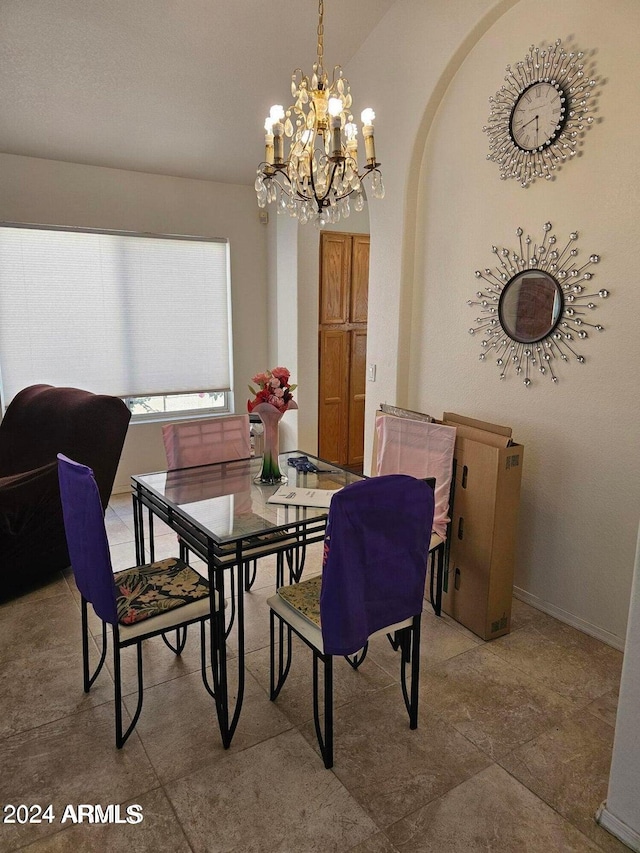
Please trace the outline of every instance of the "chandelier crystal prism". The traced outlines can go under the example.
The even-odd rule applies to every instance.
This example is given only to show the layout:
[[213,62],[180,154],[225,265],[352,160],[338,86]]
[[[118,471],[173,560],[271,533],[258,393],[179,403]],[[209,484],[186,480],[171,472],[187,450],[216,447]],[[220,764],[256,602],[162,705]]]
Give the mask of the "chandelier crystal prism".
[[[373,125],[375,114],[371,108],[363,110],[361,117],[366,162],[361,169],[358,165],[358,129],[353,119],[350,86],[339,65],[334,66],[331,82],[324,67],[323,44],[323,25],[324,3],[319,1],[317,59],[310,77],[297,68],[292,75],[291,92],[295,102],[286,110],[280,105],[273,106],[265,122],[265,159],[258,167],[255,186],[259,208],[275,201],[278,214],[288,213],[302,224],[313,221],[319,226],[350,216],[352,195],[354,211],[362,211],[365,201],[363,180],[370,177],[372,194],[377,198],[384,198],[384,185],[375,152]],[[289,141],[288,153],[285,158],[285,136]]]

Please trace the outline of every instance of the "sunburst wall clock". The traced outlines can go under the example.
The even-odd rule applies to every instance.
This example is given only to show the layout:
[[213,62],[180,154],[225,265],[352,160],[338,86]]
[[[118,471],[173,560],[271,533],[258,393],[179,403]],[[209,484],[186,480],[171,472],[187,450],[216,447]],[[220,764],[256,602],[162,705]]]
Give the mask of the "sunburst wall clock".
[[577,153],[583,131],[595,121],[589,104],[596,81],[586,75],[583,60],[584,52],[565,52],[559,39],[544,50],[531,45],[528,55],[514,67],[507,65],[504,85],[490,98],[491,110],[487,125],[482,130],[488,134],[490,152],[486,157],[499,165],[501,179],[514,178],[525,188],[539,178],[551,179],[557,168]]
[[516,232],[519,242],[518,250],[492,246],[497,261],[494,269],[476,270],[475,277],[484,281],[484,289],[476,292],[476,300],[468,300],[468,305],[480,308],[480,313],[469,333],[483,333],[481,361],[493,354],[500,372],[500,379],[505,379],[511,370],[529,387],[534,374],[549,375],[554,384],[558,381],[555,365],[573,359],[583,364],[582,347],[591,330],[601,332],[605,328],[586,319],[596,309],[598,300],[607,298],[610,292],[604,288],[592,293],[593,267],[600,262],[600,256],[592,253],[585,262],[578,261],[577,232],[572,232],[563,248],[559,248],[557,237],[550,233],[553,225],[549,221],[543,225],[543,239],[537,244],[519,227]]

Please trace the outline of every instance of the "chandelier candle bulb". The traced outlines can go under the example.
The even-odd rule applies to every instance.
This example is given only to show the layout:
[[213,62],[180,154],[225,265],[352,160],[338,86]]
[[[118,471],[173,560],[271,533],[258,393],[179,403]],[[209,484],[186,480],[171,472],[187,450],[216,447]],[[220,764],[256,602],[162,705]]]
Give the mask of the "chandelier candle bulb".
[[357,159],[357,127],[354,122],[350,122],[345,125],[346,146],[349,155],[355,160]]
[[283,143],[284,131],[284,126],[281,121],[285,115],[282,105],[273,105],[270,111],[270,118],[272,125],[272,130],[274,138],[274,161],[276,165],[282,165],[284,161],[284,147]]
[[339,160],[343,158],[342,151],[341,128],[341,121],[342,103],[341,98],[333,97],[329,99],[328,106],[330,117],[331,139],[331,157],[335,160]]
[[274,125],[274,163],[277,165],[282,165],[284,161],[283,136],[283,125],[279,123]]
[[270,166],[274,164],[274,147],[273,124],[269,116],[265,121],[265,163]]
[[376,158],[373,131],[373,121],[375,118],[375,113],[372,108],[367,108],[361,112],[361,119],[363,123],[363,134],[365,142],[365,156],[368,164],[375,165]]

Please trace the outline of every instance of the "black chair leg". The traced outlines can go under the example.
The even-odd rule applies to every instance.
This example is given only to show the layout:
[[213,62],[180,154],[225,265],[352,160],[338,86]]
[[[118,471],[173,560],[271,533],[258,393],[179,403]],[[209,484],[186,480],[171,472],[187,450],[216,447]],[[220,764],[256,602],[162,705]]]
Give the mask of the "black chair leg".
[[184,541],[178,536],[179,550],[179,558],[184,562],[188,564],[189,560],[189,551],[188,547]]
[[445,544],[443,543],[431,552],[430,557],[430,599],[432,607],[436,616],[440,616],[441,612],[444,572]]
[[123,734],[122,709],[122,691],[120,650],[118,638],[114,635],[114,665],[115,699],[116,741],[116,748],[121,749],[134,729],[142,710],[143,694],[142,646],[140,641],[136,643],[138,694],[137,707],[129,726]]
[[161,634],[163,641],[172,652],[179,656],[182,652],[185,646],[187,637],[187,626],[181,626],[175,629],[176,636],[175,647],[164,632]]
[[392,634],[388,634],[386,635],[389,642],[394,651],[398,651],[401,645],[401,641],[398,636],[399,632],[397,631]]
[[84,692],[88,692],[98,676],[103,666],[106,657],[107,649],[107,626],[105,622],[102,622],[102,647],[100,653],[100,659],[93,673],[90,673],[89,656],[89,637],[87,601],[82,596],[81,603],[81,620],[82,642],[83,674],[83,684]]
[[362,649],[358,652],[352,655],[344,655],[345,659],[354,670],[357,670],[366,658],[368,650],[368,641]]
[[[411,626],[402,630],[401,645],[402,649],[401,660],[401,684],[403,697],[409,717],[410,729],[416,729],[418,720],[419,680],[420,626],[421,628],[420,615],[413,617],[413,622]],[[410,662],[411,669],[411,685],[407,686],[407,667]]]
[[200,625],[201,660],[201,673],[203,684],[205,688],[212,698],[216,698],[214,689],[208,678],[207,669],[207,645],[210,637],[207,634],[207,627],[206,620],[201,620]]
[[[313,649],[313,696],[314,722],[317,738],[325,768],[330,769],[333,765],[333,659],[331,655],[324,655]],[[323,662],[324,688],[324,732],[320,723],[319,703],[318,666],[319,661]]]
[[[292,629],[288,624],[285,631],[285,622],[271,610],[270,615],[270,700],[274,701],[279,694],[287,678],[291,664]],[[277,673],[276,678],[275,627],[276,618],[278,622],[279,641],[278,650]]]
[[299,582],[303,572],[306,556],[306,545],[302,544],[294,547],[286,551],[286,559],[289,570],[289,583],[291,584]]

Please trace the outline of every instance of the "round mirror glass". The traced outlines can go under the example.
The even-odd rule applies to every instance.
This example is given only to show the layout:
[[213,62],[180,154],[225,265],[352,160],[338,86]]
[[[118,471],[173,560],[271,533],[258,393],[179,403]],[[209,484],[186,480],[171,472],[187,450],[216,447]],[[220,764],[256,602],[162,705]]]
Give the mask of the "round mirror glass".
[[547,337],[555,328],[562,314],[564,303],[561,287],[553,276],[546,272],[537,269],[523,271],[514,276],[505,286],[499,299],[499,319],[503,329],[510,338],[521,343],[534,343]]

